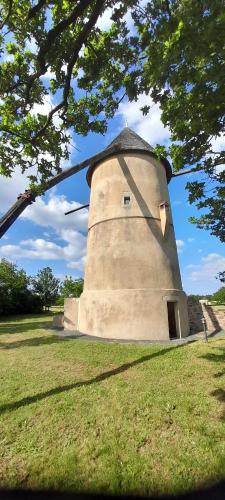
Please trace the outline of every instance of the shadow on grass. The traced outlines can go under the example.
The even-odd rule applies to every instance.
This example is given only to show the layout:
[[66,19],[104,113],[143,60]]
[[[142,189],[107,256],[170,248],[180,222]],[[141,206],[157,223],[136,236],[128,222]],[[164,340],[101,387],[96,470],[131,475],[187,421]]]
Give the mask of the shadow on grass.
[[[28,321],[24,322],[25,318],[18,320],[19,319],[13,320],[17,322],[15,323],[10,321],[6,322],[2,321],[0,324],[0,335],[8,334],[12,334],[25,333],[29,331],[34,329],[35,330],[45,328],[50,328],[52,325],[52,320],[50,320],[46,318],[46,321],[43,316],[42,314],[40,317],[40,321]],[[39,319],[38,317],[37,315],[37,319]]]
[[181,348],[185,346],[181,345],[180,346],[172,347],[155,352],[142,357],[133,361],[129,363],[126,363],[118,367],[100,374],[93,378],[92,379],[73,383],[53,388],[45,392],[39,393],[35,395],[26,397],[18,401],[13,402],[5,404],[0,407],[0,414],[9,411],[14,410],[27,405],[37,402],[41,401],[51,396],[58,395],[73,389],[78,388],[85,386],[90,386],[97,383],[101,382],[111,377],[119,374],[124,372],[130,368],[151,360],[158,357],[165,355],[170,352]]
[[70,339],[65,338],[59,338],[55,336],[45,336],[47,337],[41,336],[43,337],[35,337],[17,341],[13,342],[7,343],[0,342],[0,349],[10,350],[12,349],[24,347],[31,347],[49,344],[57,343],[68,340]]
[[[132,494],[128,488],[128,493],[124,492],[120,494],[110,494],[106,491],[97,488],[95,493],[95,489],[91,492],[87,492],[85,489],[81,491],[79,487],[77,491],[62,491],[55,489],[36,489],[34,490],[26,488],[16,489],[0,489],[1,500],[94,500],[98,499],[103,500],[119,500],[123,499],[130,500],[146,500],[146,498],[150,500],[224,500],[225,482],[224,480],[212,481],[213,484],[202,486],[204,485],[195,486],[191,491],[179,493],[175,492],[171,494],[166,493],[162,494],[159,494],[155,485],[153,493],[148,493],[144,495],[143,493],[137,493],[136,489]],[[146,483],[146,491],[150,490]],[[143,485],[143,489],[145,489],[145,485]]]
[[[202,358],[212,362],[221,363],[223,367],[224,366],[225,360],[225,348],[219,347],[218,347],[213,348],[221,351],[221,353],[208,353],[200,357]],[[222,412],[220,418],[220,420],[225,421],[225,390],[222,388],[217,388],[210,393],[210,395],[216,398],[223,405]],[[222,370],[214,374],[214,378],[219,378],[225,375],[225,369]]]

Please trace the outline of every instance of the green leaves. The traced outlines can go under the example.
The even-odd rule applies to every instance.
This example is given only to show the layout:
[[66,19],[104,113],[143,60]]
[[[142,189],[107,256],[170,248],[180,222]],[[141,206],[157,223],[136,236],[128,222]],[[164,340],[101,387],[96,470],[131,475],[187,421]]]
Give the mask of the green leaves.
[[50,267],[46,267],[38,272],[36,277],[32,279],[32,284],[34,292],[39,296],[44,306],[48,308],[54,303],[57,297],[58,293],[59,286],[60,280],[55,278]]
[[64,300],[65,298],[74,297],[76,298],[81,297],[80,296],[83,291],[83,279],[74,279],[70,276],[66,276],[63,282],[60,287],[59,294],[60,294],[59,298],[56,302],[60,305],[64,305]]
[[[73,128],[76,133],[87,135],[89,131],[104,133],[107,127],[107,119],[113,116],[118,107],[122,92],[128,94],[131,99],[138,97],[138,73],[134,70],[138,52],[138,38],[133,36],[130,43],[128,35],[129,31],[123,18],[126,14],[129,7],[134,8],[138,5],[138,1],[128,0],[122,5],[116,0],[110,2],[114,20],[108,32],[102,31],[96,27],[97,18],[108,6],[108,2],[101,0],[79,0],[73,3],[66,0],[34,3],[30,0],[13,0],[10,10],[8,0],[2,0],[2,9],[4,20],[2,43],[3,60],[0,64],[0,166],[3,175],[11,175],[15,166],[20,166],[23,173],[34,167],[37,172],[36,182],[44,187],[45,182],[50,176],[59,171],[61,161],[68,158],[69,128]],[[35,187],[35,175],[31,172],[31,186]],[[47,101],[46,110],[39,107]]]
[[163,59],[166,59],[168,56],[169,51],[176,49],[175,46],[179,41],[181,37],[182,29],[183,31],[184,24],[182,20],[181,19],[178,23],[178,26],[174,30],[170,36],[169,39],[164,42]]
[[[211,301],[216,302],[218,304],[224,305],[225,303],[225,287],[221,287],[220,289],[211,296]],[[222,274],[221,272],[220,274]]]
[[30,278],[28,277],[23,269],[18,269],[16,265],[3,258],[0,262],[0,314],[4,315],[36,312],[40,312],[42,308],[40,301],[31,291],[29,288],[30,282]]
[[158,158],[159,160],[162,156],[163,157],[165,158],[167,155],[167,151],[165,146],[161,146],[157,144],[154,149],[154,152]]
[[220,135],[224,136],[225,96],[224,76],[225,66],[225,48],[222,42],[225,28],[224,0],[204,1],[187,0],[163,2],[154,0],[145,7],[144,12],[136,12],[136,21],[144,58],[143,70],[141,76],[140,86],[146,93],[149,89],[153,101],[160,104],[162,112],[162,122],[171,129],[172,143],[168,152],[172,160],[175,172],[193,165],[193,169],[200,165],[205,175],[204,181],[198,179],[188,183],[189,201],[197,204],[197,208],[203,211],[203,215],[196,219],[190,219],[200,227],[208,229],[225,242],[224,203],[224,192],[221,186],[225,179],[217,174],[216,167],[225,163],[225,148],[221,151],[213,151],[212,145]]
[[[130,101],[137,100],[139,95],[144,93],[160,105],[162,112],[162,122],[171,129],[172,144],[166,151],[157,146],[156,153],[171,156],[176,173],[185,166],[201,166],[211,184],[214,196],[207,196],[207,182],[201,183],[201,179],[188,184],[189,198],[200,209],[209,210],[209,214],[198,220],[201,227],[205,227],[222,238],[224,233],[218,229],[220,223],[224,228],[224,221],[218,208],[223,202],[224,193],[221,188],[225,176],[218,174],[215,168],[225,162],[225,151],[213,151],[212,144],[224,133],[225,121],[225,87],[224,83],[225,65],[225,48],[223,43],[225,27],[224,0],[218,0],[170,0],[166,2],[152,0],[143,5],[139,0],[113,1],[95,0],[80,0],[73,2],[66,0],[55,0],[35,3],[31,0],[2,0],[2,32],[0,38],[2,60],[0,65],[0,172],[4,175],[11,175],[15,166],[20,166],[22,172],[30,173],[31,186],[37,190],[44,186],[47,179],[60,170],[60,163],[69,156],[70,129],[79,134],[86,135],[91,131],[105,134],[108,120],[114,116],[122,99],[127,96]],[[101,30],[97,25],[98,18],[110,6],[112,23],[108,31]],[[150,106],[144,105],[141,109],[144,116],[149,112]],[[130,32],[128,24],[131,18],[134,24]],[[37,172],[36,180],[33,173],[34,167]],[[41,103],[46,107],[40,110]]]
[[204,190],[205,184],[204,182],[200,182],[194,181],[196,182],[188,182],[186,186],[186,188],[189,192],[189,201],[191,204],[197,200],[203,198],[204,196]]
[[145,116],[149,113],[150,109],[150,106],[144,105],[146,106],[144,106],[140,108],[144,116]]

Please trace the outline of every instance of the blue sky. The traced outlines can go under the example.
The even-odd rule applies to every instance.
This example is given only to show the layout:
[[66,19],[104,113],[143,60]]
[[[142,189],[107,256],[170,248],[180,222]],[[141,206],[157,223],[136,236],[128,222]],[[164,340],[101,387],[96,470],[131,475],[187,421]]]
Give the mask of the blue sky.
[[[62,280],[66,274],[75,277],[83,276],[86,251],[86,244],[88,211],[84,210],[77,213],[65,216],[63,212],[89,202],[89,188],[86,182],[86,169],[61,183],[29,207],[10,229],[0,242],[0,258],[4,257],[17,263],[19,267],[23,267],[29,275],[35,275],[40,268],[50,266],[56,275]],[[224,246],[207,231],[198,229],[188,222],[188,217],[197,213],[195,207],[188,204],[185,186],[187,181],[198,179],[201,174],[192,174],[175,179],[170,182],[169,189],[183,285],[184,290],[188,293],[210,293],[219,288],[220,282],[214,278],[219,271],[223,271],[225,267]],[[75,164],[105,148],[120,131],[124,127],[127,119],[129,127],[135,131],[152,145],[161,144],[168,144],[170,137],[169,130],[164,127],[160,119],[160,111],[157,105],[153,105],[150,98],[141,95],[137,102],[130,103],[125,101],[121,103],[117,115],[110,121],[107,133],[103,136],[91,133],[86,138],[72,134],[71,156],[68,165]],[[19,193],[27,187],[27,180],[17,169],[12,179],[0,178],[0,213],[4,213],[14,202]],[[110,11],[101,18],[101,28],[107,29],[110,24]],[[41,109],[36,106],[36,111],[47,113],[52,103],[51,99],[47,99]],[[225,137],[214,139],[214,146],[221,149],[225,148]],[[151,111],[147,117],[143,117],[140,108],[146,104],[151,104]]]
[[[86,181],[86,169],[63,182],[46,195],[40,198],[31,206],[23,214],[10,229],[1,241],[0,250],[0,256],[5,257],[17,263],[19,267],[23,267],[29,274],[34,275],[42,267],[49,266],[53,269],[54,273],[62,279],[67,274],[75,277],[83,276],[83,272],[86,250],[86,235],[88,215],[88,211],[84,210],[64,217],[64,211],[89,202],[89,188]],[[183,286],[187,293],[211,293],[219,287],[219,282],[215,278],[216,274],[224,268],[225,261],[223,245],[207,231],[198,229],[188,222],[188,217],[196,213],[194,206],[189,206],[185,189],[185,184],[190,177],[184,176],[171,180],[169,187]],[[109,124],[108,132],[104,137],[96,134],[90,134],[86,137],[73,136],[73,140],[80,151],[73,150],[71,157],[71,165],[103,149],[124,126],[126,118],[130,127],[153,145],[157,142],[163,144],[168,141],[168,131],[161,125],[159,108],[155,105],[151,115],[143,118],[138,111],[140,103],[123,103],[119,113]],[[7,209],[19,193],[26,185],[26,181],[20,173],[16,173],[12,180],[1,178],[0,190],[1,208]],[[192,174],[191,179],[196,179],[198,174]]]

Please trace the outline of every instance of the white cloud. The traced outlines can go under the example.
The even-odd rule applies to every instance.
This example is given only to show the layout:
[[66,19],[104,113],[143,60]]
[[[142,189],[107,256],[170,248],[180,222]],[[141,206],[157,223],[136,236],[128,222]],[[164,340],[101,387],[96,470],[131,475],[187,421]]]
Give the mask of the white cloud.
[[101,17],[99,17],[96,25],[99,29],[103,31],[107,31],[110,29],[112,22],[111,17],[113,12],[113,8],[109,8],[107,9],[106,9]]
[[[113,22],[111,18],[112,14],[113,14],[114,8],[110,8],[106,9],[101,17],[99,17],[96,25],[100,30],[105,31],[109,31],[110,28]],[[134,26],[132,18],[130,9],[129,8],[126,14],[123,19],[126,23],[129,30],[133,32],[134,30]]]
[[[107,8],[104,12],[102,16],[98,18],[97,25],[98,28],[104,31],[108,31],[110,29],[112,22],[111,17],[114,10],[114,8]],[[131,9],[128,9],[128,10],[123,19],[126,23],[129,30],[133,33],[135,32],[135,29],[133,20],[131,14]],[[149,0],[140,0],[139,3],[139,7],[140,7],[144,8],[146,4],[147,4]],[[118,8],[124,2],[120,2],[120,5],[119,3],[115,6]]]
[[81,206],[81,204],[75,201],[68,201],[64,195],[55,195],[54,193],[50,195],[49,199],[46,203],[43,198],[38,198],[36,202],[26,208],[21,217],[31,221],[40,226],[47,228],[51,228],[59,234],[61,235],[63,231],[74,229],[78,231],[86,231],[88,216],[88,210],[86,209],[81,210],[71,215],[65,216],[65,212],[72,210]]
[[19,245],[4,245],[0,246],[0,257],[5,257],[8,259],[15,260],[23,258],[38,260],[65,260],[67,268],[76,269],[82,271],[84,266],[86,250],[86,237],[77,231],[70,230],[67,236],[65,233],[63,238],[66,242],[66,245],[59,245],[41,238],[34,239],[22,240]]
[[[29,182],[28,175],[36,175],[37,171],[37,167],[32,167],[27,170],[22,174],[19,167],[15,167],[14,171],[11,177],[5,177],[0,175],[0,198],[1,202],[0,207],[0,213],[3,213],[9,209],[11,205],[15,203],[19,194],[25,191],[25,189],[29,187]],[[45,97],[43,104],[35,104],[32,110],[32,114],[36,115],[38,113],[45,115],[47,115],[52,108],[53,104],[49,95]],[[72,137],[68,131],[68,135],[70,142],[68,148],[70,157],[76,155],[76,144]],[[68,168],[71,164],[71,161],[62,159],[61,166],[62,169]],[[57,127],[60,123],[60,118],[56,115],[54,119],[54,123]],[[45,158],[49,161],[51,161],[51,155],[48,153],[39,156]]]
[[[118,114],[122,116],[124,120],[124,125],[127,120],[128,126],[129,127],[135,130],[139,135],[153,146],[154,146],[158,143],[160,144],[164,144],[168,142],[170,137],[170,132],[168,128],[164,126],[161,120],[161,112],[159,106],[153,103],[152,99],[144,94],[139,96],[138,101],[128,102],[123,102],[119,105]],[[143,116],[143,114],[140,108],[146,105],[151,107],[149,114],[147,116]]]
[[26,50],[30,50],[32,53],[36,54],[38,50],[38,46],[35,39],[32,36],[29,41],[27,38],[26,42],[25,47]]
[[50,112],[53,106],[53,103],[50,94],[44,95],[43,102],[40,104],[35,103],[31,110],[30,114],[36,116],[37,114],[41,114],[46,115]]
[[183,249],[185,244],[183,240],[176,240],[176,242],[178,253],[182,253]]
[[[27,239],[20,240],[20,244],[15,245],[3,244],[0,248],[0,257],[5,257],[14,260],[25,258],[39,260],[64,260],[68,268],[83,271],[85,262],[86,248],[86,235],[88,215],[88,210],[85,209],[68,216],[63,215],[65,212],[82,205],[75,201],[68,201],[65,196],[60,196],[53,193],[46,203],[43,199],[39,199],[25,210],[21,217],[34,223],[41,227],[48,229],[48,233],[44,232],[45,238]],[[55,241],[49,241],[50,238]],[[59,244],[57,240],[61,240]]]
[[[225,150],[225,134],[221,134],[220,136],[212,138],[211,143],[212,151],[216,152],[220,152]],[[215,167],[216,173],[217,174],[221,173],[225,168],[225,164],[220,164],[222,165],[218,165]]]
[[[0,196],[1,202],[0,209],[0,213],[3,213],[10,208],[11,205],[16,202],[17,196],[27,188],[29,183],[26,175],[22,175],[19,168],[15,168],[15,170],[11,178],[0,176]],[[35,169],[29,169],[28,175],[35,174]]]
[[[39,104],[35,103],[30,112],[30,114],[36,116],[37,114],[48,115],[50,111],[54,108],[56,104],[53,101],[51,94],[48,94],[44,96],[42,104]],[[53,122],[56,127],[59,127],[62,122],[60,118],[58,113],[57,113],[53,115]]]
[[[51,110],[55,107],[57,103],[53,103],[53,99],[50,93],[43,97],[43,103],[41,104],[34,104],[33,108],[31,110],[31,115],[38,115],[36,114],[48,115]],[[67,129],[66,134],[65,134],[68,138],[70,142],[68,146],[67,145],[69,152],[70,156],[74,153],[74,149],[76,149],[76,144],[73,138],[72,134],[72,130]],[[55,113],[53,116],[52,120],[55,127],[59,128],[62,123],[62,121],[59,115],[59,113]],[[61,168],[64,168],[69,166],[70,165],[70,161],[62,160],[61,164]],[[51,162],[52,156],[48,153],[38,156],[44,158]],[[62,150],[64,151],[65,147],[62,146]]]
[[196,282],[202,282],[203,285],[207,285],[209,281],[216,283],[216,275],[221,271],[225,270],[225,257],[219,254],[215,253],[209,253],[206,257],[202,257],[200,263],[196,265],[191,264],[186,268],[190,270],[189,280]]
[[195,240],[195,238],[189,238],[186,240],[190,243],[194,242]]
[[219,152],[223,150],[225,150],[225,134],[221,134],[220,136],[214,137],[212,138],[211,143],[212,150],[215,152]]

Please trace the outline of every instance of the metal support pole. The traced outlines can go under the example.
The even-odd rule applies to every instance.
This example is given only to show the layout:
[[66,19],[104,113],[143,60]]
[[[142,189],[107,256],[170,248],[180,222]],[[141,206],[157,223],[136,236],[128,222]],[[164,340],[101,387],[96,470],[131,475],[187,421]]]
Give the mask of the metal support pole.
[[207,330],[207,326],[205,318],[203,316],[202,321],[204,330],[205,342],[208,342]]

